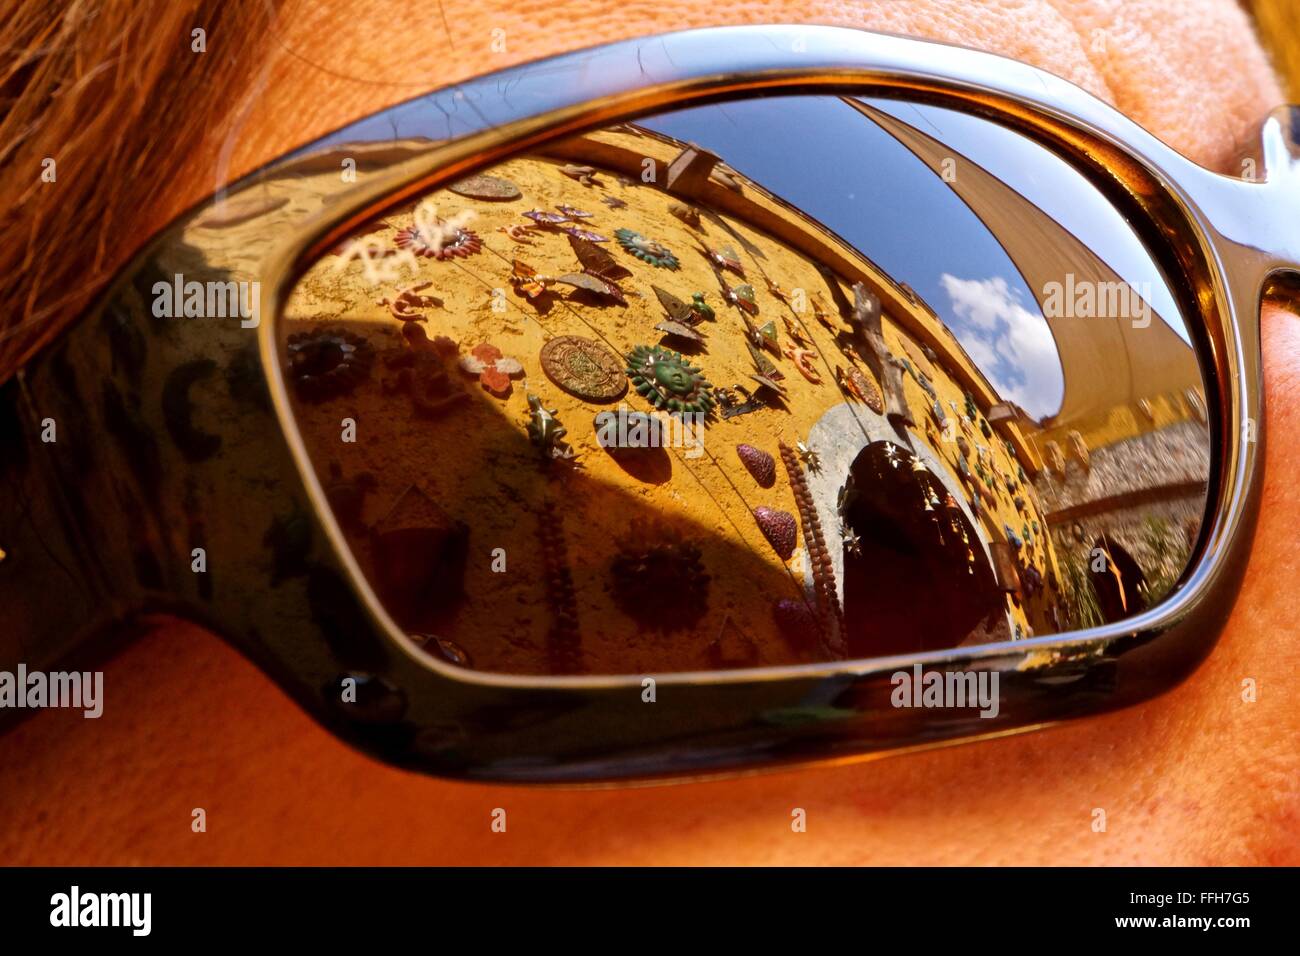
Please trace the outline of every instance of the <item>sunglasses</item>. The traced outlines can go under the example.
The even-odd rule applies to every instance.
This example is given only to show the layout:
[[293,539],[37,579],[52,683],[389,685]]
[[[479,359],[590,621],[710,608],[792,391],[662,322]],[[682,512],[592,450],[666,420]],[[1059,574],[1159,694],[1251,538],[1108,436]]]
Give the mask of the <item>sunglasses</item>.
[[1019,732],[1140,702],[1177,684],[1208,654],[1238,589],[1257,507],[1261,434],[1260,297],[1296,267],[1293,112],[1274,113],[1238,178],[1205,171],[1075,85],[1017,62],[963,48],[834,28],[771,26],[697,30],[620,43],[532,63],[428,94],[359,121],[234,183],[153,238],[95,307],[0,391],[0,597],[8,617],[0,660],[36,671],[94,651],[107,633],[159,610],[199,622],[226,637],[332,732],[386,761],[444,776],[522,782],[575,782],[693,776],[864,757]]

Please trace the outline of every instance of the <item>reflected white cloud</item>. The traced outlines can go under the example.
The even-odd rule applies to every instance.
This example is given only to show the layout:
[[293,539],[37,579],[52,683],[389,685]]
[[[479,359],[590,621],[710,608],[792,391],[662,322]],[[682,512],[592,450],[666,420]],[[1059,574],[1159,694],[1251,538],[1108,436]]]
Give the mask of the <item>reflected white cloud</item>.
[[1063,379],[1055,341],[1046,321],[1038,312],[1027,310],[1005,279],[996,276],[985,279],[964,279],[944,272],[939,282],[949,297],[953,313],[960,320],[952,330],[968,354],[1003,398],[1019,405],[1032,416],[1039,418],[1053,414],[1059,409],[1063,393]]

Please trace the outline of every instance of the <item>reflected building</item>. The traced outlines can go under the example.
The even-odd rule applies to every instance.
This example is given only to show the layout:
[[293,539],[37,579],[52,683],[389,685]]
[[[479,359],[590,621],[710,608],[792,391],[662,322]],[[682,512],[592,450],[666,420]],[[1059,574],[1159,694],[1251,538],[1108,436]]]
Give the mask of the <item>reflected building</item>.
[[1202,520],[1209,469],[1209,435],[1202,379],[1194,350],[1146,300],[1091,249],[1010,186],[946,144],[883,111],[852,99],[846,101],[896,138],[950,186],[997,239],[1034,294],[1056,345],[1065,384],[1059,410],[1034,422],[1015,405],[1004,404],[989,412],[991,422],[1017,421],[1036,451],[1032,481],[1067,576],[1073,626],[1097,624],[1126,617],[1162,596],[1184,568]]

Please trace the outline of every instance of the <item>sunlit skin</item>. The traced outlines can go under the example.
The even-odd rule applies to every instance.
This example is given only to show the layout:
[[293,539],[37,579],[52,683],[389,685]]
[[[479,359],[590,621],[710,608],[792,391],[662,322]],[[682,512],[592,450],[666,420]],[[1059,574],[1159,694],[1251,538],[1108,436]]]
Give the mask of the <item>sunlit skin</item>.
[[[214,637],[188,625],[165,623],[106,665],[106,713],[96,722],[60,710],[40,713],[0,740],[0,859],[9,864],[346,863],[822,864],[1300,863],[1300,710],[1294,698],[1300,662],[1295,592],[1300,575],[1300,443],[1300,318],[1271,305],[1263,311],[1267,409],[1263,510],[1247,577],[1227,628],[1209,660],[1181,687],[1142,706],[1028,735],[861,764],[661,788],[570,792],[449,783],[391,769],[351,751],[317,726],[249,663]],[[1101,96],[1202,164],[1228,167],[1236,145],[1282,97],[1241,13],[1227,0],[1068,3],[950,0],[868,3],[781,1],[710,4],[692,0],[445,2],[445,22],[436,4],[316,0],[282,17],[280,50],[240,104],[209,104],[212,142],[174,189],[171,209],[142,209],[129,239],[135,244],[223,181],[356,118],[435,86],[541,55],[665,29],[748,22],[813,21],[939,38],[1002,53],[1063,75]],[[507,809],[508,833],[490,832],[492,810]],[[206,810],[207,833],[191,833],[191,812]],[[791,832],[791,812],[806,810],[807,833]],[[493,29],[505,30],[506,53],[490,53]],[[1242,702],[1242,682],[1256,681],[1258,701]],[[240,37],[213,35],[209,56]],[[1106,832],[1093,832],[1096,808],[1106,811]]]

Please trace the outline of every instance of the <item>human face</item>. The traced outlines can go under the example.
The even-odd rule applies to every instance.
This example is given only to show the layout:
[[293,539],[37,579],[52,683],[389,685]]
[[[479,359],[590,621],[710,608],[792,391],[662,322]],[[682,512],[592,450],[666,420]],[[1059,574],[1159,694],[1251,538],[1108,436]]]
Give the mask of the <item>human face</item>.
[[[167,862],[311,861],[321,830],[345,837],[360,818],[370,821],[359,861],[448,859],[510,861],[573,860],[570,837],[579,826],[624,847],[619,862],[751,861],[886,862],[1295,861],[1295,855],[1251,837],[1295,813],[1296,793],[1269,781],[1295,779],[1296,719],[1284,693],[1247,707],[1238,698],[1242,678],[1282,688],[1298,664],[1285,598],[1275,583],[1295,568],[1294,529],[1300,510],[1286,486],[1300,455],[1281,440],[1267,448],[1264,512],[1246,585],[1217,653],[1180,691],[1140,708],[1038,736],[854,768],[829,769],[664,791],[592,795],[524,793],[419,780],[363,762],[312,726],[239,658],[187,628],[155,635],[113,665],[118,684],[157,724],[107,714],[95,729],[53,734],[56,715],[45,714],[1,744],[39,755],[5,764],[20,767],[11,792],[38,792],[65,767],[88,767],[107,736],[147,782],[170,774],[157,755],[187,749],[203,757],[182,770],[181,790],[204,793],[242,815],[246,844],[211,839],[199,852],[161,836],[133,846],[132,857]],[[1236,8],[1227,3],[1076,5],[1062,12],[1047,4],[743,4],[722,10],[673,1],[642,10],[589,5],[569,15],[564,32],[540,27],[553,15],[553,4],[448,6],[451,43],[436,10],[379,4],[364,10],[327,1],[285,12],[284,49],[241,114],[213,123],[214,138],[231,143],[231,170],[245,170],[352,119],[417,92],[479,72],[494,29],[506,29],[506,51],[493,66],[656,30],[666,21],[682,27],[753,21],[812,20],[944,39],[1008,54],[1065,76],[1109,100],[1199,162],[1223,168],[1241,136],[1280,96]],[[1276,434],[1300,424],[1300,331],[1290,313],[1273,309],[1263,316],[1270,427]],[[81,804],[74,794],[45,805],[49,829],[34,825],[9,839],[41,839],[70,818],[101,828],[105,812],[137,824],[86,832],[165,832],[163,809],[137,788],[108,801]],[[503,802],[548,823],[502,850],[455,822]],[[213,187],[213,164],[199,156],[190,177],[176,183],[176,209],[123,228],[137,240]],[[771,838],[794,805],[809,806],[826,821],[801,843]],[[1100,839],[1086,824],[1092,805],[1120,808],[1134,828]],[[445,808],[446,826],[417,826],[431,801]],[[97,836],[105,860],[126,860],[127,847]],[[220,740],[206,729],[216,712],[231,714]],[[254,793],[236,790],[235,781],[259,780]],[[230,713],[229,693],[251,703]],[[272,820],[291,821],[272,841]],[[240,741],[263,741],[255,753],[245,753]],[[1236,834],[1229,851],[1222,848],[1224,831]],[[297,813],[271,813],[276,800]],[[158,827],[139,827],[155,813]]]

